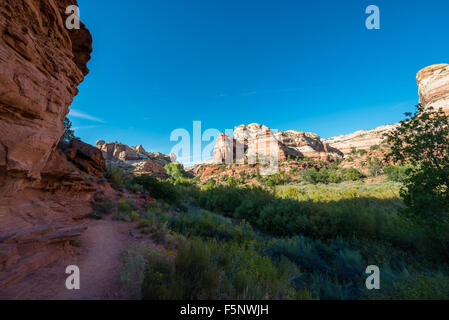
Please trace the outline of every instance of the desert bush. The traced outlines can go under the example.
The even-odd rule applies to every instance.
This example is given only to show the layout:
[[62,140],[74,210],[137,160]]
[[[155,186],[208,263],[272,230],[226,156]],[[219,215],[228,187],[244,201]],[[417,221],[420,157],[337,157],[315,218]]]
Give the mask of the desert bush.
[[105,216],[111,214],[114,210],[116,206],[112,201],[96,201],[93,205],[92,207],[93,211],[90,217],[94,219],[101,219]]
[[346,169],[342,169],[334,167],[328,167],[318,170],[314,168],[305,171],[303,175],[303,179],[308,183],[314,184],[321,183],[325,184],[334,183],[339,183],[345,181],[357,181],[363,179],[365,176],[355,168]]
[[384,173],[389,181],[400,182],[402,183],[406,181],[409,177],[413,169],[414,168],[410,165],[401,166],[399,165],[388,165],[383,169]]
[[347,168],[349,169],[344,169],[342,173],[343,175],[343,181],[358,181],[363,179],[364,177],[365,179],[365,175],[356,169],[354,168]]
[[262,255],[253,249],[234,243],[220,244],[214,241],[205,241],[198,239],[192,239],[181,246],[175,259],[170,259],[166,257],[152,257],[145,272],[145,279],[142,292],[145,299],[186,299],[191,300],[206,299],[282,299],[294,297],[296,293],[291,283],[299,271],[296,266],[286,258],[282,258],[278,264],[274,264],[270,258]]
[[127,289],[134,298],[139,299],[142,297],[141,292],[143,285],[144,278],[144,274],[148,261],[148,257],[150,254],[150,250],[143,244],[139,243],[135,243],[125,249],[121,256],[123,264],[122,270],[120,275],[120,279],[122,283]]
[[103,173],[103,177],[107,179],[110,183],[112,187],[116,189],[120,189],[124,186],[123,177],[123,170],[117,167],[108,166],[107,171]]
[[181,164],[177,163],[170,163],[166,165],[165,164],[164,168],[169,176],[176,180],[185,178],[188,176],[187,175]]
[[213,186],[203,189],[198,199],[200,206],[208,210],[210,210],[227,215],[232,215],[241,202],[244,189],[233,187],[228,187],[220,185],[218,186]]
[[132,179],[131,183],[133,184],[142,186],[143,190],[149,193],[152,197],[166,201],[170,203],[175,204],[179,203],[180,198],[180,194],[174,185],[168,181],[161,181],[156,178],[146,175],[145,175]]
[[370,299],[376,299],[387,300],[391,299],[400,300],[449,300],[449,275],[441,271],[418,271],[412,270],[410,271],[405,268],[400,272],[395,272],[386,266],[382,270],[382,277],[381,290],[374,290],[374,292],[368,292],[367,295]]
[[131,199],[126,199],[128,200],[123,200],[119,202],[117,209],[117,211],[113,218],[115,220],[119,220],[131,222],[132,221],[137,221],[140,217],[139,213],[136,211],[136,207],[133,200]]

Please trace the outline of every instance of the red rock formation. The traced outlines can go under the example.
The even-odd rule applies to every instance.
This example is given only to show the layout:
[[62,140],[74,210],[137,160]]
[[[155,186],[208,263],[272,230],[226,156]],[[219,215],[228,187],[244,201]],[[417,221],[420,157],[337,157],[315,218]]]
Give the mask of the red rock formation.
[[99,176],[106,171],[106,164],[101,151],[94,147],[81,141],[82,140],[75,139],[69,144],[68,148],[65,153],[69,161],[73,163],[81,170],[93,176]]
[[337,149],[330,147],[315,134],[291,130],[283,132],[274,132],[264,125],[254,123],[247,126],[244,125],[234,128],[234,139],[222,133],[217,140],[213,155],[212,163],[225,163],[230,164],[234,162],[239,163],[253,163],[258,160],[262,161],[269,158],[276,157],[280,163],[290,158],[303,158],[305,157],[318,160],[327,160],[334,158],[341,157],[342,153]]
[[371,146],[377,145],[381,146],[384,140],[384,135],[397,126],[397,123],[392,125],[387,125],[379,127],[369,130],[363,130],[357,131],[353,133],[329,138],[324,140],[326,144],[341,151],[346,155],[350,153],[353,147],[358,150],[364,149],[368,151]]
[[430,106],[434,107],[434,109],[442,108],[447,113],[449,113],[449,64],[436,64],[425,68],[418,72],[417,77],[416,77],[419,90],[420,103],[425,107]]
[[91,212],[90,201],[96,188],[94,182],[81,173],[78,167],[96,175],[102,168],[101,159],[81,143],[74,143],[68,155],[73,162],[68,161],[66,155],[55,149],[64,130],[63,120],[74,97],[78,93],[77,87],[88,72],[86,65],[90,57],[92,39],[88,30],[82,24],[79,30],[67,30],[64,25],[66,6],[76,4],[76,0],[2,0],[0,7],[0,288],[16,279],[24,276],[30,271],[59,257],[67,246],[68,240],[80,234],[84,226],[77,221]]
[[160,178],[167,178],[166,170],[164,168],[165,165],[172,162],[171,157],[160,153],[154,153],[146,152],[142,145],[135,147],[130,147],[122,143],[112,142],[107,143],[103,140],[99,140],[96,144],[98,149],[102,152],[108,166],[117,167],[121,168],[126,174],[135,175],[144,175],[142,174],[151,175]]

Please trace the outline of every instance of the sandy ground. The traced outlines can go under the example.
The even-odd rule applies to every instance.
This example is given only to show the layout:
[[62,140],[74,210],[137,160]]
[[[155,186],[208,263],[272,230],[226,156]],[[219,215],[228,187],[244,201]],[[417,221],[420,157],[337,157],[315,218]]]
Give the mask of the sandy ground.
[[[47,266],[37,270],[18,282],[0,290],[0,299],[51,300],[105,300],[122,300],[131,298],[120,283],[120,274],[121,266],[120,255],[125,247],[136,240],[133,235],[134,224],[125,222],[113,221],[109,217],[104,220],[92,220],[87,229],[78,240],[80,246],[73,254]],[[66,267],[70,265],[77,265],[80,270],[80,290],[68,290],[65,285],[66,280],[69,275],[65,273]]]

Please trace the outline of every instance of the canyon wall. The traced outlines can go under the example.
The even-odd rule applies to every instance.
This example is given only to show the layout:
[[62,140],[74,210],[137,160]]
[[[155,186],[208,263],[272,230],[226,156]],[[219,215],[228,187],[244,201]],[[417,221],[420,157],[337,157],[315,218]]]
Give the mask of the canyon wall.
[[81,233],[85,227],[79,220],[91,212],[91,201],[97,189],[93,175],[97,175],[105,168],[103,158],[98,150],[79,141],[73,142],[65,153],[57,149],[57,145],[64,131],[63,121],[75,96],[78,92],[77,88],[88,72],[87,64],[92,50],[92,37],[83,24],[80,29],[69,30],[65,28],[66,7],[77,3],[73,0],[2,0],[0,6],[0,288],[32,271],[40,266],[53,261],[62,255],[67,248],[69,240]]
[[309,158],[317,160],[329,160],[344,156],[340,151],[327,145],[319,136],[313,133],[302,132],[293,130],[275,132],[264,125],[255,123],[248,125],[243,125],[239,126],[234,129],[233,138],[222,133],[218,138],[213,153],[213,158],[210,163],[218,164],[223,163],[255,163],[256,160],[268,159],[273,156],[277,156],[278,161],[282,162],[288,159],[305,158]]
[[418,72],[416,79],[417,79],[420,103],[427,108],[431,106],[435,109],[442,108],[447,113],[449,113],[449,64],[436,64],[425,68]]
[[176,160],[176,156],[172,155],[168,156],[161,153],[155,153],[147,152],[142,145],[134,147],[130,147],[122,143],[116,142],[106,142],[103,140],[98,140],[96,143],[97,148],[100,150],[106,162],[107,166],[111,167],[120,168],[125,174],[134,175],[149,175],[160,178],[167,178],[168,176],[164,167],[166,165]]

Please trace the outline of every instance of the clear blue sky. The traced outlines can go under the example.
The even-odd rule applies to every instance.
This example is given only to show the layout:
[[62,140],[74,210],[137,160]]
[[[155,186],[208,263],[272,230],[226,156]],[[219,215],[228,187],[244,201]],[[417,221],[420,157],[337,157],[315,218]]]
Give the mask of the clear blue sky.
[[[420,69],[432,64],[448,62],[449,1],[361,0],[317,0],[313,1],[275,0],[79,0],[81,18],[91,31],[94,41],[92,59],[89,63],[90,72],[72,106],[71,118],[77,135],[92,145],[98,139],[123,142],[129,145],[142,144],[148,151],[168,153],[176,143],[168,140],[173,129],[182,128],[192,131],[192,121],[202,121],[203,130],[213,128],[223,131],[239,125],[257,122],[279,130],[294,130],[315,132],[324,138],[399,121],[405,112],[413,109],[418,100],[415,76]],[[381,14],[381,30],[365,29],[365,8],[372,3],[380,7]]]

